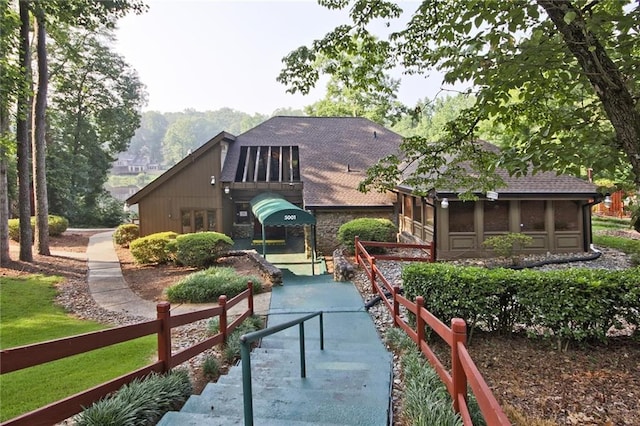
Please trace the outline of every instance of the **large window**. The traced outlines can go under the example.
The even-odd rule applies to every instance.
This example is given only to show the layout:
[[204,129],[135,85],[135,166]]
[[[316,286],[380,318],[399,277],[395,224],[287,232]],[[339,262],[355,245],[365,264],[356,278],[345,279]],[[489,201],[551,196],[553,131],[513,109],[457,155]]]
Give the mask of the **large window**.
[[509,232],[509,201],[484,201],[484,232]]
[[216,231],[216,214],[215,210],[181,210],[182,233],[189,233],[207,231]]
[[460,232],[475,232],[475,217],[474,213],[475,207],[475,203],[469,201],[465,202],[461,201],[451,201],[449,204],[449,233]]
[[524,200],[520,202],[520,216],[521,230],[522,232],[541,231],[545,231],[545,201],[541,200]]
[[578,231],[579,204],[576,201],[554,201],[554,223],[556,231]]

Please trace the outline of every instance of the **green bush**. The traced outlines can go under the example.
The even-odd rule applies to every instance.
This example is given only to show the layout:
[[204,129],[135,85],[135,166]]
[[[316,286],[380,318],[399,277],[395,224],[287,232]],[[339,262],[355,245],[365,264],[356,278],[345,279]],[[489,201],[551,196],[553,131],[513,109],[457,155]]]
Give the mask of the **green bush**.
[[[54,215],[49,215],[48,218],[49,236],[58,236],[65,232],[69,226],[69,222],[65,217]],[[19,219],[8,219],[9,237],[13,240],[19,242],[20,236]],[[35,223],[36,219],[32,215],[31,220],[32,236],[35,231]]]
[[404,268],[402,275],[406,295],[411,301],[421,294],[425,299],[425,306],[442,321],[447,323],[454,317],[463,318],[470,325],[470,334],[476,326],[481,326],[488,331],[515,332],[518,325],[523,325],[532,330],[543,330],[545,335],[556,339],[560,348],[572,341],[579,342],[605,339],[608,330],[624,321],[634,325],[639,323],[640,268],[619,271],[579,268],[554,271],[513,270],[509,269],[489,269],[474,267],[460,267],[444,264],[411,264]]
[[139,226],[135,224],[122,224],[115,230],[114,235],[114,239],[115,243],[123,247],[129,247],[130,243],[135,239],[139,238]]
[[263,322],[259,317],[255,316],[248,318],[239,325],[229,336],[223,351],[223,355],[226,362],[232,363],[241,356],[241,346],[240,337],[245,334],[262,329],[263,327]]
[[192,387],[186,370],[174,370],[164,375],[152,373],[143,380],[137,379],[121,388],[118,392],[95,403],[75,417],[77,426],[118,425],[143,425],[156,424],[166,412],[178,409],[190,396],[192,392]]
[[203,267],[212,265],[216,259],[226,254],[232,247],[234,243],[233,240],[224,234],[216,232],[201,232],[180,235],[167,247],[174,255],[177,262],[183,265],[193,267]]
[[519,259],[522,249],[529,246],[533,243],[533,238],[528,235],[520,233],[507,233],[509,234],[499,235],[488,238],[483,242],[483,246],[487,247],[493,250],[498,256],[510,259],[512,264],[514,265],[518,264]]
[[137,263],[145,264],[152,263],[167,263],[171,258],[171,254],[167,247],[171,240],[175,239],[178,234],[171,231],[167,231],[153,234],[133,240],[130,244],[130,251]]
[[[338,240],[350,253],[354,253],[355,249],[355,237],[358,236],[361,241],[392,242],[396,241],[397,228],[389,219],[359,218],[348,222],[339,227],[338,234]],[[371,253],[383,251],[378,248],[372,248],[367,250]]]
[[238,275],[234,269],[229,267],[212,267],[205,270],[199,271],[189,275],[182,279],[175,285],[170,287],[166,290],[166,294],[169,301],[175,303],[198,303],[217,302],[219,296],[224,295],[230,298],[235,296],[245,290],[249,281],[253,283],[254,292],[258,293],[261,289],[261,278],[254,276],[250,276]]

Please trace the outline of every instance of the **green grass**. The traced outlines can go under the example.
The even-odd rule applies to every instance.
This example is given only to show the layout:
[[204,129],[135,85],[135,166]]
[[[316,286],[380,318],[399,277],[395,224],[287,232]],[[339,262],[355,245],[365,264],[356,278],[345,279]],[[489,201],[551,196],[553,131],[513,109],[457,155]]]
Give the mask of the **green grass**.
[[[153,335],[30,368],[17,371],[0,376],[0,421],[6,420],[84,390],[141,367],[150,363],[156,352],[156,336]],[[96,322],[79,320],[66,314],[62,308],[55,305],[53,301],[56,294],[55,284],[60,278],[37,276],[32,276],[23,279],[3,278],[0,288],[0,348],[4,349],[108,328]]]
[[631,224],[630,219],[622,218],[605,217],[599,216],[593,216],[592,219],[592,226],[594,231],[609,230],[621,229],[622,230],[627,230],[631,228]]

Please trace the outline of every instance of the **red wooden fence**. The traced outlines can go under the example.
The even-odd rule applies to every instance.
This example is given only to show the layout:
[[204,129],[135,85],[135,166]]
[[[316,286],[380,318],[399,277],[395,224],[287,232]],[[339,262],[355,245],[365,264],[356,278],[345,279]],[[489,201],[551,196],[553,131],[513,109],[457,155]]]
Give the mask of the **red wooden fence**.
[[[225,342],[229,334],[235,330],[242,321],[253,314],[253,284],[249,282],[246,290],[228,301],[225,295],[219,298],[219,306],[194,312],[171,316],[169,303],[163,301],[157,305],[157,319],[135,324],[29,345],[7,349],[0,351],[0,374],[3,374],[120,343],[156,333],[158,340],[158,361],[97,386],[4,422],[2,426],[21,426],[50,425],[64,420],[82,411],[86,407],[137,378],[141,378],[153,372],[165,372],[206,350],[214,346]],[[174,354],[171,351],[171,329],[203,319],[215,317],[219,317],[219,331],[216,335]],[[230,308],[242,302],[247,299],[247,309],[230,324],[227,324],[227,313]]]
[[[402,328],[417,345],[433,367],[445,385],[452,398],[454,409],[461,417],[465,426],[473,426],[467,403],[467,385],[471,388],[486,422],[490,426],[511,424],[473,361],[466,347],[466,322],[460,318],[452,319],[450,328],[439,320],[425,308],[423,297],[417,297],[415,303],[401,295],[399,286],[392,286],[377,267],[376,259],[393,259],[408,260],[409,258],[390,256],[371,256],[364,246],[387,247],[404,247],[419,248],[431,251],[428,258],[410,258],[413,260],[433,262],[433,244],[421,246],[391,243],[363,242],[356,237],[355,242],[355,260],[364,270],[370,280],[374,294],[378,294],[393,316],[394,326]],[[448,371],[429,346],[424,335],[425,325],[427,325],[441,337],[451,347],[451,372]],[[416,328],[414,329],[402,319],[400,312],[401,305],[416,316]]]

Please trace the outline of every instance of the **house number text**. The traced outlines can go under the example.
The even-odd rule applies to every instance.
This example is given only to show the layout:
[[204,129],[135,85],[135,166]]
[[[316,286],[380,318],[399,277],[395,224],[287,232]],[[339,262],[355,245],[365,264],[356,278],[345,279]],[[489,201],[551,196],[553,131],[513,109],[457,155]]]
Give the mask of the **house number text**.
[[284,220],[287,221],[295,221],[297,217],[296,216],[295,214],[287,214],[289,215],[284,215]]

